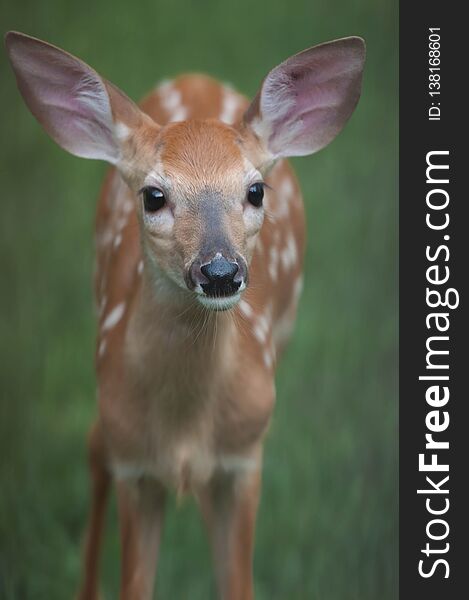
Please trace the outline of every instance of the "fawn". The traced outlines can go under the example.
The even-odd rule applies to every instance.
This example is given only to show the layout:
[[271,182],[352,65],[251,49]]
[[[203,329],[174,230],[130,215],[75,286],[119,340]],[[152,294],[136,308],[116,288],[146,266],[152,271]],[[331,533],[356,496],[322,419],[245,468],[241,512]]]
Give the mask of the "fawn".
[[219,595],[225,600],[247,600],[253,597],[252,560],[255,521],[261,486],[262,445],[275,399],[274,368],[291,332],[301,289],[305,235],[302,199],[297,180],[284,157],[312,154],[327,145],[342,129],[359,100],[365,55],[364,40],[353,36],[306,49],[269,71],[252,103],[232,89],[204,75],[186,75],[158,86],[137,106],[117,88],[77,58],[49,44],[14,31],[6,35],[6,46],[22,96],[34,116],[61,147],[77,156],[105,160],[113,166],[104,183],[97,210],[95,295],[100,318],[96,355],[99,415],[88,440],[92,496],[80,599],[95,600],[98,596],[98,559],[106,500],[112,479],[116,486],[122,546],[121,599],[144,600],[152,598],[167,489],[195,494],[211,539]]

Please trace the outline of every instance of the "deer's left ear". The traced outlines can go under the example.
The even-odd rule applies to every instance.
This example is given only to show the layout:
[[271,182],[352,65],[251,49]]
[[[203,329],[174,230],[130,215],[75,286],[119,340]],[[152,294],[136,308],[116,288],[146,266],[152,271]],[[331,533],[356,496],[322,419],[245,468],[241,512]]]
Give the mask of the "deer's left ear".
[[63,148],[74,155],[87,158],[104,160],[116,165],[121,157],[121,138],[145,124],[157,128],[156,124],[146,115],[122,92],[81,60],[55,46],[18,32],[9,32],[5,39],[7,51],[17,80],[18,87],[27,106],[49,135]]
[[365,43],[360,37],[349,37],[316,46],[291,57],[271,71],[264,80],[260,90],[245,114],[244,119],[244,126],[258,138],[263,148],[272,159],[293,156],[300,156],[314,153],[329,144],[341,130],[351,115],[358,101],[360,94],[365,55]]

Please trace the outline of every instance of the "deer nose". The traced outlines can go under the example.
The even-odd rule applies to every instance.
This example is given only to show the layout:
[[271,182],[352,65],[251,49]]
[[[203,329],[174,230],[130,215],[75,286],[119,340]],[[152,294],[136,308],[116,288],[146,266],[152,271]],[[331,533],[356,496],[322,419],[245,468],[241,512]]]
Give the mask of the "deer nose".
[[208,263],[201,266],[200,269],[207,281],[200,284],[204,293],[210,296],[227,296],[235,294],[238,290],[241,284],[241,280],[235,281],[235,277],[239,270],[238,263],[229,261],[220,254]]

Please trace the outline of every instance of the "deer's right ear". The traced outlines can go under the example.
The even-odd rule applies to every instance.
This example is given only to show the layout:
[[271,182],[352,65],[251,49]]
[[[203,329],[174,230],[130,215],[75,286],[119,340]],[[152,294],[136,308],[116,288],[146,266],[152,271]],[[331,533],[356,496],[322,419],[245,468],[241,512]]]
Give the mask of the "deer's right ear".
[[50,136],[63,148],[74,155],[87,158],[105,160],[114,165],[120,160],[120,135],[140,126],[145,120],[155,125],[137,106],[118,89],[98,75],[93,69],[77,58],[54,46],[29,36],[16,32],[8,32],[5,38],[6,47],[16,78],[18,87],[28,108]]
[[318,45],[291,57],[271,71],[264,80],[260,90],[245,114],[243,124],[245,131],[253,133],[270,161],[281,157],[300,156],[314,153],[327,145],[341,130],[351,115],[358,101],[360,94],[365,55],[364,41],[358,37],[350,37]]

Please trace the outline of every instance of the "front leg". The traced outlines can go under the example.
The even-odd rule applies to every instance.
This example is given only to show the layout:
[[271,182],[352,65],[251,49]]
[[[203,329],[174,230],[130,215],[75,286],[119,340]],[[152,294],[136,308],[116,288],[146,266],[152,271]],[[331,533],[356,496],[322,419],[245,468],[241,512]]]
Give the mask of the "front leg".
[[117,486],[118,505],[121,534],[121,550],[122,556],[120,600],[152,600],[155,575],[162,528],[165,499],[165,492],[161,485],[154,481],[141,479],[136,481],[118,481]]
[[252,568],[255,522],[261,487],[260,463],[252,470],[234,473],[222,473],[215,476],[205,489],[200,492],[198,496],[202,512],[208,528],[211,541],[220,598],[224,600],[250,600],[254,597]]

